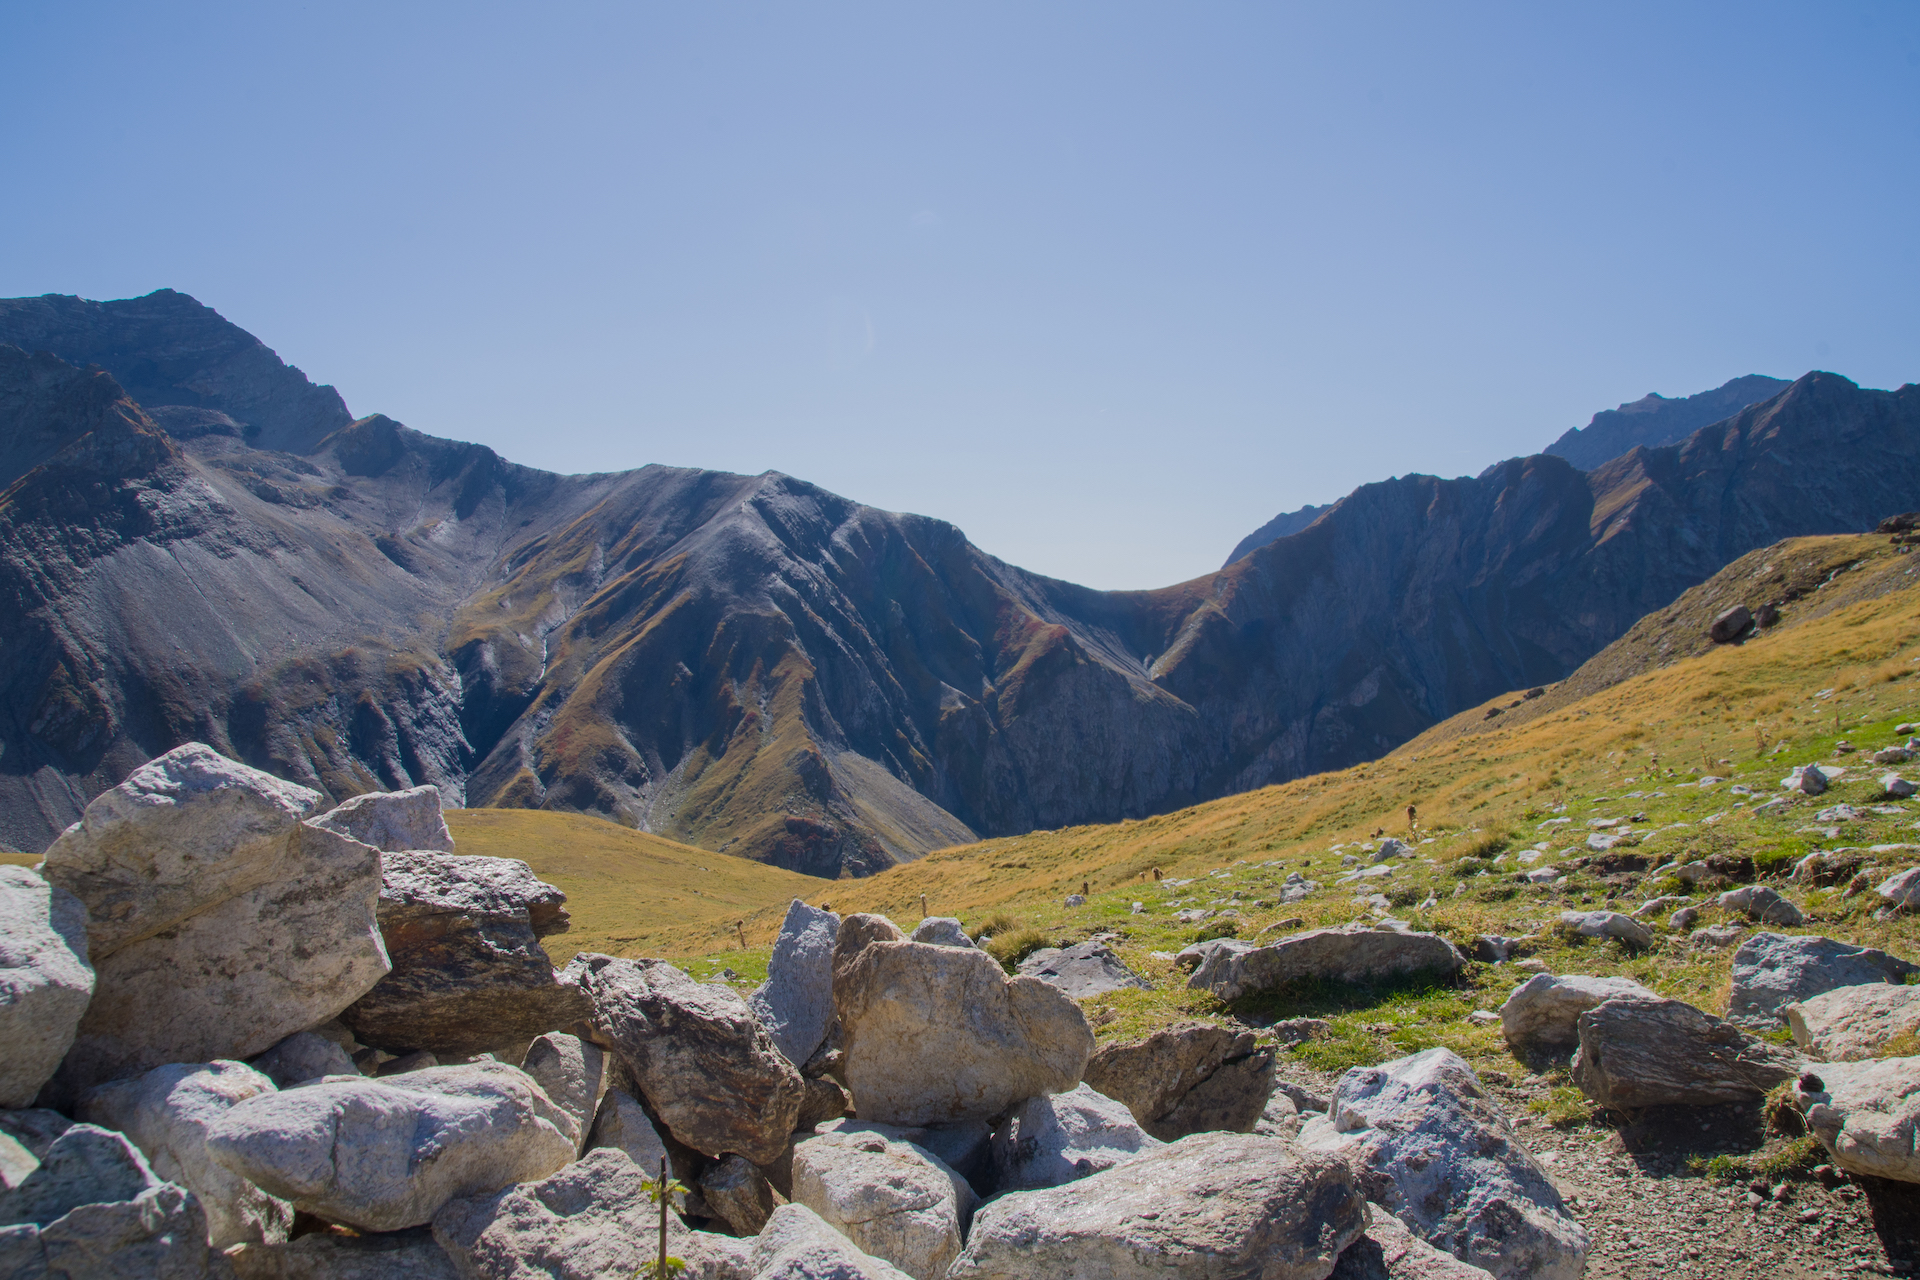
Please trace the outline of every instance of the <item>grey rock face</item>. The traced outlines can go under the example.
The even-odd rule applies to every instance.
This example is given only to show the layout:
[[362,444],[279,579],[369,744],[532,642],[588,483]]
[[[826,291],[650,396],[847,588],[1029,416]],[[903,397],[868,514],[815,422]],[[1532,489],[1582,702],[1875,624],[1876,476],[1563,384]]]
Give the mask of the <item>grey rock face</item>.
[[949,1273],[951,1280],[1229,1280],[1235,1276],[1272,1280],[1322,1280],[1366,1226],[1366,1208],[1351,1169],[1339,1158],[1302,1151],[1290,1143],[1250,1135],[1196,1134],[1092,1176],[1054,1188],[1010,1194],[987,1205],[976,1216],[966,1248]]
[[975,945],[965,932],[961,923],[957,918],[943,917],[929,917],[922,920],[910,936],[910,940],[935,945],[971,948]]
[[578,1141],[574,1122],[516,1068],[482,1061],[471,1065],[429,1068],[384,1080],[332,1080],[251,1098],[228,1111],[207,1133],[207,1148],[213,1159],[257,1186],[303,1210],[368,1231],[390,1231],[423,1224],[447,1201],[542,1177],[573,1159]]
[[1799,1056],[1748,1036],[1737,1028],[1676,1000],[1613,999],[1586,1012],[1579,1018],[1579,1047],[1571,1063],[1574,1082],[1600,1105],[1621,1109],[1660,1105],[1702,1105],[1756,1099],[1797,1072]]
[[538,940],[544,920],[549,932],[565,929],[564,893],[534,877],[525,863],[511,859],[405,852],[386,854],[377,915],[393,970],[339,1015],[362,1043],[391,1052],[425,1049],[441,1055],[468,1055],[518,1043],[587,1018],[591,1005],[570,972],[558,975]]
[[28,1108],[68,1051],[93,992],[95,977],[89,961],[86,910],[78,898],[23,866],[0,866],[0,1108]]
[[911,1125],[990,1117],[1024,1098],[1070,1089],[1078,1082],[1095,1042],[1084,1014],[1071,998],[1034,978],[1006,976],[986,952],[900,941],[876,941],[836,958],[833,998],[844,1036],[843,1078],[863,1119]]
[[699,1188],[702,1200],[740,1237],[756,1236],[766,1224],[774,1209],[773,1192],[768,1180],[758,1167],[739,1156],[729,1156],[713,1165],[700,1179]]
[[1370,1223],[1365,1233],[1344,1251],[1328,1280],[1488,1280],[1490,1271],[1461,1261],[1414,1236],[1391,1213],[1370,1204]]
[[1421,1239],[1504,1280],[1578,1280],[1591,1242],[1585,1230],[1573,1219],[1544,1170],[1522,1144],[1471,1068],[1448,1049],[1436,1048],[1377,1067],[1349,1069],[1338,1081],[1330,1114],[1307,1121],[1299,1140],[1302,1148],[1340,1155],[1360,1171],[1366,1189]]
[[460,1272],[429,1232],[417,1229],[408,1232],[353,1236],[324,1233],[308,1234],[287,1244],[247,1246],[228,1255],[238,1280],[461,1280]]
[[284,1088],[326,1075],[357,1075],[359,1071],[352,1059],[339,1045],[311,1032],[298,1032],[251,1061],[250,1065],[269,1079],[277,1088]]
[[1868,984],[1838,988],[1787,1006],[1784,1013],[1798,1048],[1813,1057],[1827,1062],[1857,1061],[1880,1057],[1887,1043],[1896,1037],[1920,1032],[1920,987],[1876,982]]
[[1306,931],[1263,946],[1224,938],[1209,945],[1188,984],[1190,988],[1209,990],[1224,1000],[1233,1000],[1251,992],[1268,990],[1302,978],[1357,981],[1429,971],[1441,974],[1455,973],[1465,963],[1456,948],[1435,934],[1351,926]]
[[431,784],[400,791],[367,793],[352,798],[313,820],[315,824],[344,834],[384,852],[431,851],[453,853],[454,843],[443,816],[440,789]]
[[1516,988],[1499,1009],[1504,1039],[1516,1051],[1574,1048],[1578,1041],[1578,1019],[1580,1014],[1612,997],[1655,997],[1653,993],[1630,979],[1536,974]]
[[963,1178],[979,1193],[991,1194],[996,1189],[992,1184],[993,1167],[992,1130],[985,1121],[967,1121],[919,1126],[898,1126],[846,1117],[823,1126],[821,1131],[880,1136],[890,1142],[904,1142],[930,1154]]
[[580,1150],[584,1151],[608,1083],[605,1056],[599,1047],[566,1033],[553,1032],[536,1038],[523,1057],[521,1068],[552,1101],[576,1121],[580,1136]]
[[1734,954],[1728,1022],[1767,1030],[1780,1025],[1786,1006],[1836,988],[1875,982],[1899,983],[1920,967],[1878,949],[1857,946],[1816,935],[1795,936],[1764,932],[1749,937]]
[[38,1166],[15,1186],[0,1192],[0,1224],[32,1223],[44,1228],[81,1206],[129,1201],[163,1184],[126,1135],[82,1122],[65,1128],[40,1155]]
[[1046,948],[1034,953],[1021,962],[1018,968],[1020,974],[1039,979],[1077,999],[1084,999],[1127,988],[1146,989],[1151,985],[1132,971],[1103,943],[1089,941],[1062,948]]
[[904,1273],[886,1261],[864,1253],[805,1205],[793,1203],[780,1206],[749,1248],[748,1267],[755,1280],[905,1280]]
[[0,1266],[12,1280],[60,1280],[101,1277],[138,1277],[142,1280],[201,1280],[228,1275],[225,1259],[206,1244],[206,1219],[196,1198],[187,1190],[172,1183],[158,1183],[127,1200],[83,1203],[44,1226],[0,1227]]
[[1804,915],[1797,906],[1774,890],[1765,886],[1745,886],[1720,894],[1716,903],[1724,910],[1739,912],[1758,922],[1790,927],[1804,923]]
[[1613,938],[1637,947],[1648,947],[1654,944],[1654,934],[1644,924],[1618,912],[1599,910],[1595,911],[1563,911],[1558,918],[1558,927],[1565,932],[1596,939]]
[[768,980],[753,992],[747,1001],[781,1053],[797,1066],[805,1065],[825,1039],[833,1017],[832,978],[834,948],[841,922],[840,917],[794,898],[788,909],[768,963]]
[[1259,1122],[1272,1087],[1273,1053],[1258,1046],[1252,1032],[1229,1030],[1205,1023],[1187,1022],[1163,1028],[1142,1040],[1104,1046],[1093,1055],[1082,1075],[1087,1085],[1125,1105],[1145,1131],[1161,1141],[1173,1141],[1190,1133],[1213,1129],[1248,1132]]
[[237,1062],[222,1061],[205,1064],[175,1064],[155,1069],[139,1077],[99,1086],[83,1097],[77,1112],[83,1120],[125,1134],[141,1151],[158,1177],[184,1186],[195,1194],[207,1215],[210,1244],[222,1250],[238,1244],[284,1242],[292,1221],[291,1205],[273,1198],[210,1157],[206,1144],[209,1132],[233,1107],[253,1097],[276,1092],[269,1077]]
[[[661,1215],[643,1185],[647,1175],[617,1150],[602,1148],[538,1181],[529,1181],[491,1195],[460,1198],[447,1203],[433,1218],[433,1235],[467,1280],[602,1280],[632,1277],[655,1259]],[[691,1231],[671,1211],[666,1215],[669,1253],[687,1262],[687,1280],[746,1280],[752,1274],[743,1245],[726,1236]]]
[[807,1206],[866,1253],[884,1259],[917,1280],[941,1280],[961,1248],[964,1231],[978,1200],[964,1179],[926,1149],[875,1132],[849,1129],[825,1131],[795,1143],[792,1164],[792,1201]]
[[775,1160],[786,1147],[806,1091],[798,1070],[778,1050],[744,1001],[729,989],[695,982],[674,966],[658,960],[622,960],[596,955],[581,958],[582,985],[592,999],[594,1024],[605,1033],[654,1112],[678,1141],[713,1158],[737,1153],[760,1165]]
[[993,1138],[993,1155],[998,1187],[1004,1191],[1053,1187],[1085,1177],[1164,1145],[1141,1128],[1127,1107],[1083,1084],[1068,1092],[1029,1099],[1015,1107]]
[[1853,1173],[1920,1183],[1920,1153],[1915,1150],[1914,1134],[1920,1126],[1920,1057],[1906,1057],[1870,1061],[1822,1064],[1797,1082],[1795,1097],[1810,1131],[1841,1168]]
[[620,1150],[648,1177],[658,1177],[662,1159],[667,1156],[665,1144],[659,1132],[638,1101],[622,1090],[610,1087],[603,1097],[586,1145],[588,1151],[609,1148]]

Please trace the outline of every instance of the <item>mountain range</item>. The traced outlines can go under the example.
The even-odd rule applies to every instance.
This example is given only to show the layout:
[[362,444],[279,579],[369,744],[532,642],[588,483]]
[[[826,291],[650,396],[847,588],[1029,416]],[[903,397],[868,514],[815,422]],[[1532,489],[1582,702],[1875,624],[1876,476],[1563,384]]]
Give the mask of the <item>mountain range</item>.
[[1797,534],[1862,530],[1920,498],[1920,387],[1876,392],[1815,372],[1673,445],[1639,446],[1587,472],[1552,454],[1509,460],[1472,479],[1409,476],[1364,487],[1219,571],[1156,591],[1101,592],[1033,574],[985,554],[941,520],[874,510],[791,477],[666,468],[567,477],[508,462],[485,447],[428,437],[380,415],[353,419],[342,401],[191,297],[169,291],[107,304],[56,297],[0,301],[0,647],[0,840],[36,850],[137,762],[190,738],[338,797],[433,781],[457,804],[576,810],[818,876],[861,875],[973,837],[1138,817],[1376,756],[1449,715],[1507,690],[1557,680],[1653,610],[1746,551]]

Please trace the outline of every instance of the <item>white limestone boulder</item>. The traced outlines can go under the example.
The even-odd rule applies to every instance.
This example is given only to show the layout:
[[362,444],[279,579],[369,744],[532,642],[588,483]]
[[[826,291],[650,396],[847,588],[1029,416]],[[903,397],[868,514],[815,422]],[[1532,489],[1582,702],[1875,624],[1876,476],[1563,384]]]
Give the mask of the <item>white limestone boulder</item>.
[[805,1205],[790,1203],[776,1208],[766,1225],[748,1247],[747,1263],[754,1280],[905,1280],[905,1274],[886,1261],[864,1253]]
[[1920,1056],[1876,1060],[1813,1065],[1796,1080],[1795,1099],[1811,1133],[1839,1167],[1854,1174],[1920,1183],[1920,1060]]
[[1127,967],[1109,947],[1098,941],[1086,941],[1062,948],[1043,948],[1020,962],[1018,972],[1022,975],[1037,978],[1076,999],[1086,999],[1124,989],[1148,989],[1151,984]]
[[1537,974],[1515,988],[1499,1010],[1503,1036],[1510,1047],[1519,1052],[1571,1049],[1578,1043],[1578,1019],[1581,1014],[1608,999],[1618,997],[1654,997],[1654,993],[1628,978]]
[[521,1068],[553,1102],[575,1120],[580,1134],[580,1150],[584,1151],[608,1083],[605,1054],[599,1047],[570,1034],[553,1031],[536,1038],[523,1056]]
[[1898,983],[1920,970],[1919,966],[1875,948],[1859,946],[1816,935],[1787,935],[1761,931],[1744,940],[1733,957],[1727,1021],[1760,1031],[1779,1027],[1787,1005],[1842,987],[1877,982]]
[[239,1062],[219,1061],[203,1064],[173,1064],[92,1089],[79,1103],[80,1119],[124,1134],[139,1148],[158,1177],[185,1186],[198,1197],[207,1216],[210,1244],[221,1250],[240,1244],[285,1242],[292,1220],[292,1206],[269,1195],[209,1156],[206,1139],[214,1126],[242,1101],[277,1091],[269,1077]]
[[977,1204],[977,1197],[965,1180],[929,1150],[870,1130],[853,1127],[819,1133],[795,1143],[792,1160],[792,1201],[807,1206],[864,1252],[887,1261],[916,1280],[942,1280],[962,1246],[965,1228]]
[[315,824],[348,836],[384,852],[429,851],[453,853],[454,843],[443,816],[441,794],[436,786],[426,785],[395,792],[376,792],[356,796],[314,819]]
[[1890,1040],[1920,1034],[1920,987],[1876,982],[1838,988],[1786,1006],[1784,1014],[1797,1046],[1812,1057],[1829,1062],[1858,1061],[1881,1057]]
[[1578,1280],[1591,1245],[1587,1231],[1571,1216],[1557,1189],[1468,1065],[1450,1050],[1436,1048],[1379,1066],[1349,1069],[1338,1081],[1329,1114],[1307,1121],[1298,1140],[1302,1149],[1340,1156],[1359,1171],[1378,1201],[1420,1239],[1503,1280]]
[[0,1108],[28,1108],[68,1051],[94,991],[95,973],[88,961],[87,911],[79,899],[26,867],[0,865]]
[[658,1177],[662,1159],[667,1155],[664,1139],[639,1102],[620,1088],[608,1088],[603,1096],[586,1143],[587,1151],[610,1148],[619,1150],[649,1177]]
[[575,1122],[518,1069],[489,1061],[466,1065],[428,1068],[385,1079],[331,1079],[280,1092],[258,1095],[231,1108],[209,1130],[206,1147],[215,1161],[296,1208],[365,1231],[391,1231],[426,1223],[445,1202],[546,1176],[574,1159],[578,1138]]
[[833,1018],[832,975],[834,948],[841,922],[840,916],[794,899],[790,904],[769,960],[767,980],[750,995],[748,1003],[782,1054],[797,1066],[804,1066],[825,1040]]
[[993,1135],[993,1155],[997,1186],[1004,1191],[1052,1187],[1085,1177],[1165,1145],[1142,1129],[1126,1105],[1099,1093],[1084,1083],[1069,1091],[1030,1099],[1016,1106]]
[[1603,910],[1589,911],[1569,911],[1561,912],[1555,927],[1563,933],[1597,939],[1616,939],[1634,947],[1646,948],[1653,945],[1654,935],[1647,926],[1629,916],[1616,912]]
[[1165,1142],[1196,1132],[1219,1130],[1248,1133],[1259,1122],[1272,1091],[1275,1059],[1272,1048],[1259,1044],[1251,1031],[1228,1029],[1201,1022],[1183,1022],[1159,1029],[1141,1040],[1112,1043],[1097,1050],[1082,1073],[1086,1085],[1124,1104],[1147,1133]]
[[1740,913],[1757,922],[1786,927],[1798,926],[1804,922],[1804,916],[1799,907],[1770,887],[1758,885],[1749,885],[1720,894],[1715,902],[1721,909]]
[[961,923],[957,918],[945,917],[927,917],[918,924],[910,937],[911,941],[943,946],[972,948],[976,945],[966,934]]

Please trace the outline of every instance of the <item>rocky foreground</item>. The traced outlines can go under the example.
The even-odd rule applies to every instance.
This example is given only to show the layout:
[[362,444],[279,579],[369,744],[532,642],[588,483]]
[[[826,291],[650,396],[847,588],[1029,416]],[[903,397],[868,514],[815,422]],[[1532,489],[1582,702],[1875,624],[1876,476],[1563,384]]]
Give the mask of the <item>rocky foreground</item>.
[[[786,1277],[1177,1278],[1579,1277],[1597,1238],[1624,1231],[1608,1159],[1534,1150],[1498,1092],[1444,1047],[1344,1073],[1327,1088],[1277,1078],[1275,1052],[1248,1032],[1191,1022],[1099,1048],[1078,1000],[1140,981],[1097,943],[1036,954],[1011,978],[950,919],[923,919],[909,936],[884,917],[791,904],[763,986],[745,997],[658,960],[583,954],[556,970],[544,942],[568,928],[564,897],[516,861],[456,854],[433,788],[362,796],[323,814],[320,795],[188,744],[150,762],[94,801],[34,870],[0,867],[0,1269],[12,1277],[630,1277],[655,1271],[662,1247],[698,1280]],[[1625,1114],[1675,1107],[1791,1113],[1827,1151],[1831,1176],[1920,1182],[1920,1057],[1897,1056],[1920,1028],[1910,961],[1826,938],[1755,932],[1739,945],[1726,1021],[1622,978],[1527,975],[1498,1013],[1503,1036],[1522,1059],[1564,1061],[1589,1099]],[[1446,939],[1389,923],[1200,942],[1180,958],[1193,986],[1230,999],[1295,981],[1454,972],[1466,959]],[[1699,1205],[1695,1231],[1629,1237],[1675,1273],[1709,1273],[1718,1206]],[[1601,910],[1566,914],[1564,929],[1627,939],[1638,922]],[[1837,1195],[1820,1228],[1837,1242],[1866,1208]]]

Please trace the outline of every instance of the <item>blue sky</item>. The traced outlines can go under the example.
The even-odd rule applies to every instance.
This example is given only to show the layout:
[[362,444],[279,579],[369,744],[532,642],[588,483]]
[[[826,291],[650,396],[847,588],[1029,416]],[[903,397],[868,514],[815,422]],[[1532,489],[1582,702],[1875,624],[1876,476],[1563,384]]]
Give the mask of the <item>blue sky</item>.
[[1879,387],[1920,378],[1920,6],[1899,4],[997,4],[168,5],[11,2],[0,47],[0,294],[133,295],[164,286],[194,293],[349,401],[553,470],[608,470],[652,462],[798,475],[868,503],[952,519],[985,549],[1030,568],[1103,587],[1158,586],[1205,572],[1270,515],[1396,473],[1470,474],[1647,391],[1687,395],[1749,371],[1792,377],[1819,366]]

